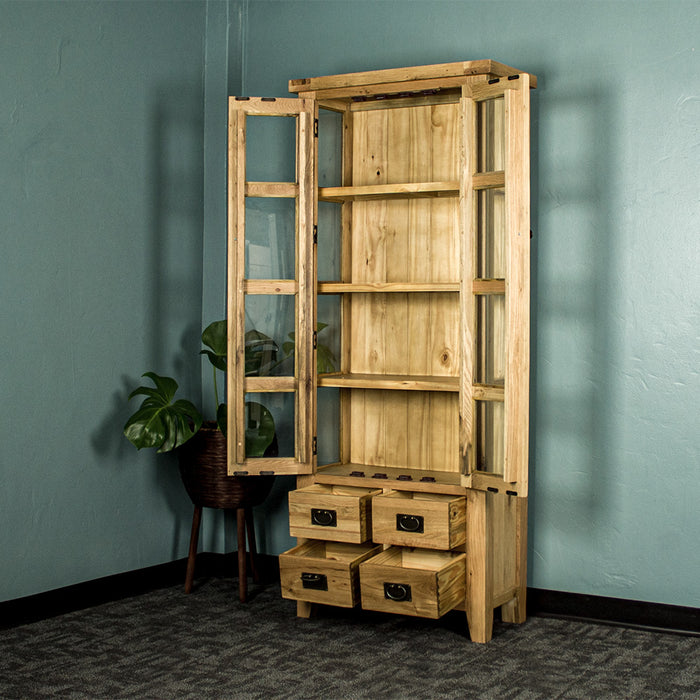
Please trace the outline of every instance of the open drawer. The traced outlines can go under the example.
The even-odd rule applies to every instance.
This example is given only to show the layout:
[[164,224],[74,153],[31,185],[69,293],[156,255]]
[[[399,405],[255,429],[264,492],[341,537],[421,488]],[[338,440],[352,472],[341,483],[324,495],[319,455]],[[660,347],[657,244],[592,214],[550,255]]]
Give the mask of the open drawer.
[[358,565],[381,550],[381,546],[369,544],[355,544],[319,541],[307,541],[280,555],[279,560],[282,597],[343,607],[353,607],[359,599]]
[[373,537],[374,542],[412,547],[421,547],[448,550],[463,544],[466,539],[466,501],[464,497],[442,494],[396,491],[375,496],[372,501]]
[[325,539],[341,542],[362,543],[370,539],[372,535],[370,501],[373,496],[381,493],[381,489],[374,489],[337,485],[315,484],[289,493],[289,511],[290,533],[293,537]]
[[359,565],[362,605],[364,609],[418,616],[436,619],[463,602],[466,594],[466,555],[462,553],[406,548],[391,547]]

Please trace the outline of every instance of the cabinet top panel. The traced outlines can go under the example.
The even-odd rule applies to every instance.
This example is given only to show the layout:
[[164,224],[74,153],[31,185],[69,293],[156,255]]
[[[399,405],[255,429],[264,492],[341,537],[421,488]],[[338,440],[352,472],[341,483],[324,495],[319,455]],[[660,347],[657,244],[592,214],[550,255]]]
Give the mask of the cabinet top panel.
[[[464,81],[465,77],[476,76],[484,76],[491,78],[509,76],[523,71],[489,59],[369,71],[289,80],[289,91],[293,93],[320,92],[328,92],[328,97],[343,97],[353,94],[366,95],[383,93],[387,88],[399,87],[408,90],[420,90],[445,83],[450,86],[455,86]],[[536,76],[531,76],[531,86],[536,87]]]

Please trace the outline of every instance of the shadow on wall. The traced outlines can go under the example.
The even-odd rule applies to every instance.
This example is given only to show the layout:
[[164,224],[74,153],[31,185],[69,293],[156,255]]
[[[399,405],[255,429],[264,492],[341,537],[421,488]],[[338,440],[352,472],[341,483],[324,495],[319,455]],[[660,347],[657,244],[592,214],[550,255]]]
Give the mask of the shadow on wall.
[[530,477],[536,488],[530,488],[531,513],[536,513],[539,504],[551,516],[555,509],[562,511],[555,517],[557,528],[565,527],[570,536],[590,539],[599,515],[613,507],[608,487],[612,465],[610,461],[612,405],[612,354],[610,302],[612,298],[614,267],[619,251],[611,221],[612,154],[611,143],[612,106],[609,94],[582,86],[550,96],[542,80],[536,102],[548,114],[543,127],[538,112],[533,114],[533,153],[532,344]]
[[[199,357],[202,314],[203,193],[204,131],[201,88],[193,89],[184,85],[169,85],[158,90],[154,107],[151,138],[152,168],[151,282],[150,355],[154,367],[165,367],[176,377],[183,393],[197,405],[201,405],[201,362]],[[186,497],[177,469],[152,471],[155,486],[163,488],[166,499],[176,517],[173,535],[173,557],[179,556],[181,540],[185,542],[191,519],[191,505]]]
[[[201,405],[201,362],[199,354],[201,347],[203,212],[203,154],[204,140],[201,90],[182,85],[169,85],[154,92],[151,129],[144,139],[149,168],[151,212],[150,227],[151,236],[147,249],[150,287],[143,302],[148,312],[146,320],[148,358],[145,367],[134,367],[135,376],[122,376],[122,387],[112,394],[112,409],[90,436],[93,448],[98,455],[115,454],[121,464],[129,450],[133,450],[122,434],[123,424],[136,407],[127,402],[129,393],[141,383],[140,374],[149,370],[173,376],[180,386],[179,395],[189,398],[197,405]],[[191,509],[179,476],[174,455],[154,455],[160,468],[151,470],[154,487],[162,491],[170,509],[176,516],[172,556],[179,556],[180,541],[189,531]],[[127,333],[135,333],[137,329],[123,329]]]

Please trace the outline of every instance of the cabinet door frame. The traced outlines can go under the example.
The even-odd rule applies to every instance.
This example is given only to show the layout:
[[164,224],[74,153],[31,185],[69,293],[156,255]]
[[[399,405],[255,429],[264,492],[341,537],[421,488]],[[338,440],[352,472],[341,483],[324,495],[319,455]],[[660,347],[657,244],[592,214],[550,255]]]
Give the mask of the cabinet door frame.
[[[315,105],[313,100],[293,98],[229,97],[228,193],[227,312],[228,337],[227,406],[227,432],[228,472],[232,475],[309,474],[315,470],[315,391],[316,381],[315,340],[315,252],[314,237],[315,215]],[[245,377],[245,297],[254,294],[294,296],[295,300],[295,356],[293,377]],[[245,242],[246,238],[245,199],[251,197],[287,197],[296,199],[294,279],[245,279]],[[294,183],[266,182],[247,182],[246,177],[246,120],[248,116],[291,117],[296,118],[296,159]],[[245,452],[245,393],[294,392],[294,457],[248,457]]]
[[[529,167],[530,77],[526,72],[516,75],[466,84],[462,89],[463,148],[462,203],[462,385],[460,391],[460,446],[463,462],[462,484],[467,487],[497,491],[525,497],[528,491],[529,431],[530,298],[530,172]],[[477,300],[492,294],[500,295],[505,299],[503,376],[502,387],[480,383],[476,368],[480,332],[477,319]],[[500,187],[504,193],[503,222],[504,231],[503,250],[505,273],[503,279],[483,279],[478,276],[477,243],[481,234],[477,202],[479,192]],[[477,442],[480,438],[477,414],[477,401],[503,403],[502,470],[494,473],[477,469]],[[495,99],[503,99],[502,169],[491,171],[479,164],[480,123],[478,117],[479,103]]]

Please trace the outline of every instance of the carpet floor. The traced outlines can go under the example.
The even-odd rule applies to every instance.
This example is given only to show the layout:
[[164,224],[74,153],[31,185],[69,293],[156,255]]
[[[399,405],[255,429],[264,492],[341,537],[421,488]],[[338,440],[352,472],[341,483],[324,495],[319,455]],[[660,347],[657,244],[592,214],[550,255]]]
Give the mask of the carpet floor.
[[248,603],[238,603],[236,581],[230,578],[202,579],[188,596],[179,585],[0,631],[0,697],[8,699],[58,698],[159,699],[195,698],[238,699],[274,698],[303,700],[476,698],[518,700],[568,698],[700,698],[700,638],[535,616],[520,626],[496,622],[492,641],[485,645],[472,644],[468,638],[464,613],[451,613],[439,621],[322,607],[314,619],[297,619],[295,603],[280,598],[278,584],[253,585]]

